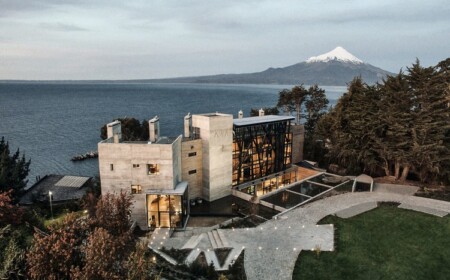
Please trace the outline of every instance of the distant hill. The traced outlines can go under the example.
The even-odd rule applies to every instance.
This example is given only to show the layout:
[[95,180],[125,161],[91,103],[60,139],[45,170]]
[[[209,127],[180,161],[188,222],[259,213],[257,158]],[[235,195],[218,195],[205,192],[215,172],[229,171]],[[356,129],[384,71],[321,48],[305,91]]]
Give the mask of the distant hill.
[[303,83],[308,85],[313,84],[325,85],[344,86],[356,76],[361,76],[366,83],[373,84],[382,79],[382,78],[391,73],[362,61],[341,47],[338,47],[327,53],[314,57],[312,57],[305,61],[289,66],[281,68],[270,68],[261,72],[237,74],[225,74],[205,76],[172,78],[162,79],[138,80],[144,82],[158,82],[199,83],[250,84],[298,84]]

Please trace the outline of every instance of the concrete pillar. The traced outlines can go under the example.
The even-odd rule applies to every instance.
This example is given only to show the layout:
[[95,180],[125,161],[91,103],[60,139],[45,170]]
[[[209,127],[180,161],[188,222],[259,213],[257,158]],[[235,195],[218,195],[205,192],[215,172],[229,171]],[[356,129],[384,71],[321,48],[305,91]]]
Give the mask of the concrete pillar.
[[159,138],[159,131],[160,129],[159,124],[159,120],[158,116],[155,116],[153,119],[149,120],[149,141],[153,143],[154,142],[156,142]]
[[190,138],[191,124],[192,120],[190,113],[188,113],[184,118],[184,137],[186,138]]
[[113,121],[115,122],[108,123],[107,126],[107,139],[112,138],[113,138],[114,142],[114,143],[118,143],[122,140],[121,125],[120,121]]

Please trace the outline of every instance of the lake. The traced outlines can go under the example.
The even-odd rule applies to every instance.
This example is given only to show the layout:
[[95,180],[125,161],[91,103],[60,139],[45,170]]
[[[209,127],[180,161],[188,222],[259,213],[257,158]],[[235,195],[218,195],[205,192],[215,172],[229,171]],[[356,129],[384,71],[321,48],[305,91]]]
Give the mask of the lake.
[[[279,91],[293,85],[245,85],[199,84],[99,83],[50,83],[0,83],[0,137],[4,136],[14,152],[18,147],[31,161],[30,183],[34,182],[37,175],[51,174],[93,176],[98,175],[97,158],[78,162],[69,161],[73,156],[97,149],[97,144],[100,140],[100,129],[102,125],[120,117],[134,117],[140,120],[149,119],[157,115],[160,119],[161,136],[176,136],[183,132],[183,117],[189,112],[193,114],[213,112],[229,113],[237,117],[238,110],[244,110],[244,116],[249,116],[250,108],[272,107],[276,104]],[[346,91],[345,87],[328,87],[321,87],[326,90],[326,94],[332,105]]]

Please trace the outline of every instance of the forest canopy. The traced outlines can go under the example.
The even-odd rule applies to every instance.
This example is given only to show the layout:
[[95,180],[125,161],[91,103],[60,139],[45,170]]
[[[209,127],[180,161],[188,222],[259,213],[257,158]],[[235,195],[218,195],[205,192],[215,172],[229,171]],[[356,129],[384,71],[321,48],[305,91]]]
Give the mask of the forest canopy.
[[402,181],[406,179],[408,175],[413,175],[422,182],[428,182],[448,184],[450,180],[450,58],[430,67],[423,67],[418,60],[404,71],[400,71],[397,75],[389,76],[381,83],[371,86],[358,77],[349,83],[347,91],[339,100],[334,108],[324,115],[318,121],[313,137],[313,142],[321,144],[322,151],[321,155],[327,158],[329,163],[336,163],[345,168],[351,173],[365,172],[371,174],[382,174],[386,176],[393,176],[397,179]]

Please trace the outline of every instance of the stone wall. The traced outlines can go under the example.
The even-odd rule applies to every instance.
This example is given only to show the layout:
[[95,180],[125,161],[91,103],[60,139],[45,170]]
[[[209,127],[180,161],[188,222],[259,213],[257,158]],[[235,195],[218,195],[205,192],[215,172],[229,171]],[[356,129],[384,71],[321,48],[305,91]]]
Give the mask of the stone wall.
[[302,161],[303,159],[304,139],[304,126],[302,125],[298,125],[294,124],[291,126],[291,130],[293,134],[292,149],[292,163],[296,163]]
[[[102,194],[108,193],[116,193],[123,191],[131,193],[131,185],[140,185],[142,189],[141,194],[133,194],[133,200],[132,219],[136,221],[141,228],[147,228],[146,215],[145,194],[148,190],[157,189],[174,189],[181,180],[181,136],[170,144],[149,144],[145,142],[121,143],[115,143],[101,142],[98,144],[99,160],[99,170]],[[147,168],[147,164],[157,164],[159,169],[157,173],[153,174],[149,174]]]
[[192,115],[192,127],[200,129],[200,137],[202,141],[203,191],[203,197],[209,201],[213,201],[231,194],[232,174],[232,152],[233,130],[233,116],[226,114],[217,114]]
[[[183,181],[187,181],[189,186],[189,198],[201,197],[207,199],[203,196],[202,171],[202,139],[188,140],[184,139],[181,144],[181,154],[182,170],[181,175]],[[192,172],[195,170],[195,173]]]

